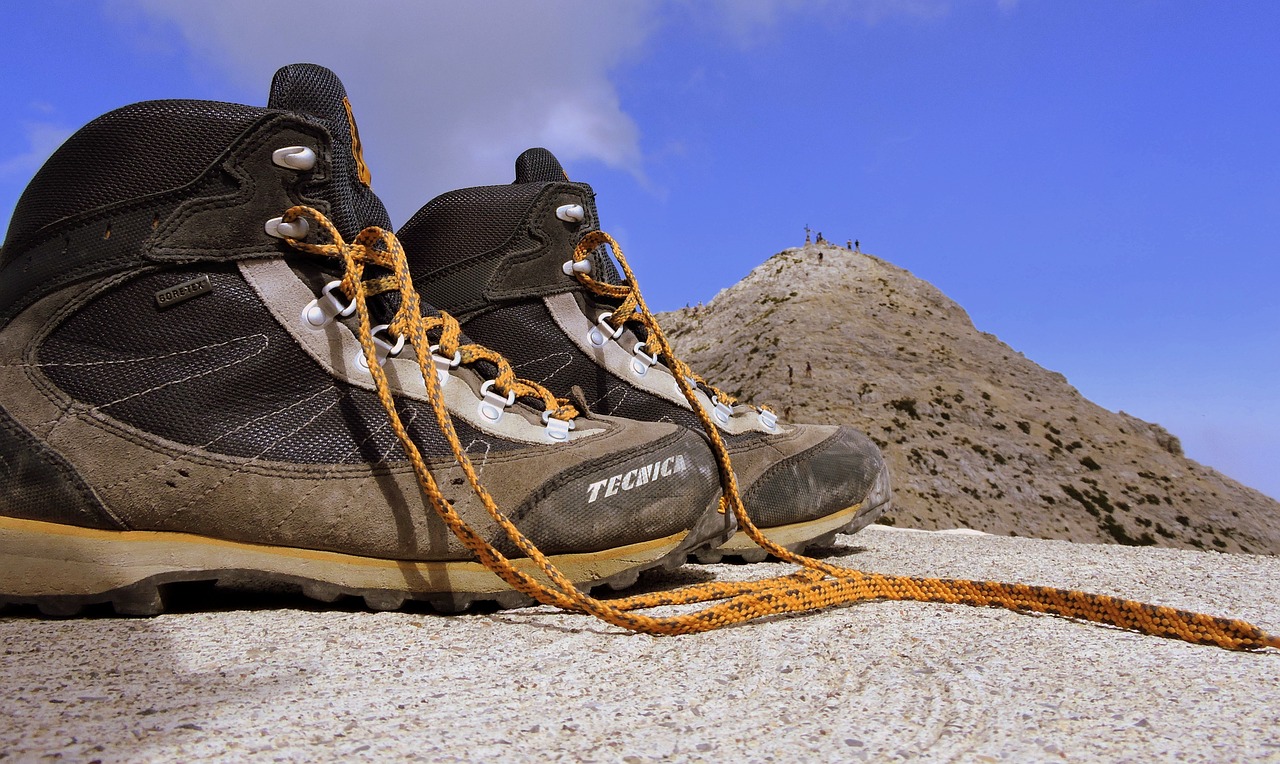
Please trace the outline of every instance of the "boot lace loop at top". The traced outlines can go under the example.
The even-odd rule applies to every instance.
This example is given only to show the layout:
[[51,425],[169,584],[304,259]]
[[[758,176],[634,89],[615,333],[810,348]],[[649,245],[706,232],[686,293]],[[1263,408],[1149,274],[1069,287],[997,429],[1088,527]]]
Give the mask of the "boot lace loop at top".
[[[1270,636],[1248,623],[1083,592],[1013,584],[873,574],[835,566],[788,552],[761,535],[744,512],[723,442],[701,406],[693,405],[713,441],[728,504],[755,541],[779,558],[803,566],[797,573],[744,583],[714,582],[602,602],[577,588],[498,508],[480,480],[453,426],[430,357],[428,331],[440,327],[442,351],[448,353],[447,338],[456,343],[459,329],[449,316],[423,316],[403,249],[393,233],[374,227],[363,229],[349,245],[319,211],[299,205],[284,213],[286,223],[306,217],[328,236],[328,243],[316,244],[288,237],[284,240],[296,250],[343,261],[343,288],[356,305],[357,337],[366,355],[379,399],[414,471],[418,484],[441,519],[486,568],[517,590],[543,604],[594,616],[613,625],[638,632],[672,635],[702,632],[777,614],[809,611],[862,601],[884,599],[946,602],[1003,607],[1017,611],[1041,612],[1104,623],[1136,631],[1232,649],[1280,648],[1280,637]],[[465,522],[444,496],[399,415],[385,370],[377,362],[368,297],[381,291],[396,291],[401,299],[391,329],[413,346],[434,415],[462,472],[490,518],[542,574],[538,579],[522,571]],[[653,323],[654,348],[674,370],[682,369],[636,290],[634,306]],[[713,603],[701,609],[672,616],[649,616],[636,611],[662,606]],[[362,277],[367,263],[391,270],[390,276],[366,280]],[[690,382],[677,372],[675,379],[692,405],[695,397]],[[613,245],[632,286],[636,282],[619,249]]]

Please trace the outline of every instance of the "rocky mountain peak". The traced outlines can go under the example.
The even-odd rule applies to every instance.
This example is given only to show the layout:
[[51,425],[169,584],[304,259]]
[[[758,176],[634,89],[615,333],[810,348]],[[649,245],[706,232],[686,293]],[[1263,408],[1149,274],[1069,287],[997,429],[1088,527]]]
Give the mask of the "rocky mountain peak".
[[920,529],[967,527],[995,534],[1272,554],[1280,554],[1280,503],[1184,456],[1179,440],[1158,425],[1100,407],[1084,398],[1061,374],[1040,367],[992,335],[976,329],[966,312],[934,286],[879,258],[825,242],[781,251],[706,304],[661,314],[659,319],[680,356],[715,384],[746,399],[772,405],[784,421],[853,424],[879,442],[894,470],[895,510],[889,522]]

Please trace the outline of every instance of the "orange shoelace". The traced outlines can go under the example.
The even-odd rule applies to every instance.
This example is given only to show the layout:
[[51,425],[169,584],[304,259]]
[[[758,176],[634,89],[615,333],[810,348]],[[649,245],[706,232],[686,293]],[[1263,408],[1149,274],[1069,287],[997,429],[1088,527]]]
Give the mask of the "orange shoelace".
[[[287,240],[292,247],[304,252],[343,260],[345,268],[340,287],[349,299],[358,299],[363,306],[369,296],[394,291],[399,293],[402,302],[386,330],[397,337],[402,337],[418,351],[420,365],[430,354],[425,334],[436,329],[440,329],[440,340],[436,348],[443,357],[457,360],[458,364],[472,364],[486,360],[497,369],[494,388],[500,394],[514,393],[516,398],[527,398],[540,401],[549,417],[568,422],[580,414],[566,399],[557,397],[539,383],[517,377],[506,358],[495,351],[477,344],[460,344],[461,330],[457,320],[442,311],[439,317],[421,315],[420,299],[410,280],[402,251],[396,256],[399,245],[393,234],[376,227],[363,229],[351,244],[346,244],[333,224],[319,212],[309,207],[295,207],[289,211],[297,214],[282,219],[290,223],[303,216],[324,231],[331,243],[313,244],[294,239]],[[392,271],[392,275],[366,280],[362,279],[366,263]],[[361,308],[361,336],[371,331],[369,312]],[[434,387],[429,383],[428,392]],[[420,337],[414,333],[420,329]]]
[[[1001,607],[1017,611],[1040,612],[1102,623],[1144,633],[1237,650],[1280,648],[1280,640],[1245,622],[1076,591],[1014,584],[873,574],[832,565],[789,552],[766,539],[745,515],[724,443],[681,372],[688,368],[676,359],[635,286],[635,278],[616,243],[607,234],[592,232],[579,245],[573,257],[579,262],[601,243],[610,244],[628,279],[626,288],[604,284],[626,302],[630,298],[636,319],[649,328],[660,359],[674,371],[678,385],[707,430],[720,468],[724,493],[721,501],[733,510],[742,528],[760,545],[780,559],[802,566],[800,572],[741,584],[714,582],[606,602],[581,591],[504,516],[482,484],[454,429],[430,358],[428,332],[436,328],[457,334],[457,323],[450,316],[422,316],[419,297],[413,286],[404,252],[393,232],[367,227],[348,245],[321,212],[300,205],[285,212],[284,222],[306,218],[328,237],[328,243],[314,244],[291,238],[285,240],[299,251],[337,259],[344,263],[343,289],[356,306],[357,333],[381,402],[415,472],[420,487],[444,522],[483,565],[512,587],[543,604],[591,615],[618,627],[644,633],[669,635],[701,632],[777,614],[802,612],[870,600],[912,600]],[[463,521],[443,495],[398,414],[386,373],[378,362],[368,303],[368,296],[393,290],[399,293],[400,303],[389,329],[413,347],[433,412],[465,477],[493,521],[546,578],[547,584],[521,571]],[[554,417],[573,417],[572,408],[534,383],[512,376],[506,389],[527,389],[529,396],[558,404]],[[690,613],[659,617],[635,612],[657,606],[716,603]],[[366,263],[391,270],[391,276],[363,280]],[[473,355],[501,366],[490,351],[480,349]],[[619,309],[619,325],[633,316]]]

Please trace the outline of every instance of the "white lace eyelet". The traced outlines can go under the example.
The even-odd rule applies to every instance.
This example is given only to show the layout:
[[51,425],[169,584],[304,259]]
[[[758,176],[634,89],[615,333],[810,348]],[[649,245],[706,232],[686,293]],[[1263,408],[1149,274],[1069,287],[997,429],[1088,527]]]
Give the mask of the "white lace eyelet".
[[549,439],[558,442],[563,442],[569,440],[569,432],[576,428],[576,424],[573,420],[568,421],[552,418],[549,411],[542,412],[542,420],[545,426],[545,433]]
[[772,432],[777,431],[777,427],[778,419],[775,413],[761,407],[757,409],[759,422],[767,429]]
[[511,390],[505,398],[492,392],[491,388],[495,385],[496,380],[488,380],[482,384],[480,391],[482,398],[478,406],[478,411],[481,417],[491,422],[496,423],[502,419],[506,407],[513,405],[515,401],[515,392]]
[[278,166],[300,171],[308,171],[313,169],[317,162],[317,155],[313,149],[303,146],[290,146],[275,150],[272,154],[272,162]]
[[461,355],[460,351],[456,351],[452,359],[446,358],[438,354],[440,347],[438,344],[430,346],[430,352],[436,371],[439,384],[442,388],[450,377],[449,373],[451,369],[458,367],[461,362]]
[[[616,340],[621,336],[624,330],[622,327],[615,329],[607,323],[607,319],[613,315],[610,311],[600,315],[596,323],[588,333],[588,340],[591,345],[598,348],[602,347],[610,340]],[[602,326],[605,331],[601,331]]]
[[633,357],[630,363],[630,367],[633,373],[642,377],[646,375],[650,367],[658,363],[656,356],[644,353],[642,349],[646,346],[646,342],[638,342],[633,349]]
[[560,206],[556,210],[556,216],[560,219],[567,222],[582,222],[585,218],[585,211],[582,205],[578,204],[568,204]]
[[353,314],[357,308],[354,300],[345,306],[334,293],[341,285],[340,281],[334,280],[325,285],[320,296],[307,304],[302,310],[301,319],[304,326],[317,330],[321,330],[340,316],[345,318]]
[[716,420],[722,424],[727,425],[733,412],[732,407],[718,401],[718,397],[712,396],[713,409],[713,414]]
[[[405,336],[397,337],[394,343],[390,343],[378,336],[380,332],[388,330],[389,325],[380,325],[372,328],[371,335],[374,344],[377,361],[380,366],[386,363],[387,358],[397,356],[403,349],[405,342]],[[356,355],[355,360],[358,367],[367,372],[369,368],[363,348]]]
[[283,239],[287,238],[302,239],[306,237],[309,230],[309,224],[306,218],[299,218],[295,221],[290,223],[284,222],[283,217],[278,217],[268,220],[264,225],[264,230],[270,236]]
[[590,274],[592,270],[592,265],[590,261],[586,260],[578,261],[569,260],[562,264],[562,270],[567,276],[572,276],[576,273]]
[[[684,393],[676,377],[672,376],[670,379],[670,385],[675,394],[683,398]],[[688,386],[690,388],[695,391],[699,390],[697,381],[693,377],[685,376],[684,379]]]

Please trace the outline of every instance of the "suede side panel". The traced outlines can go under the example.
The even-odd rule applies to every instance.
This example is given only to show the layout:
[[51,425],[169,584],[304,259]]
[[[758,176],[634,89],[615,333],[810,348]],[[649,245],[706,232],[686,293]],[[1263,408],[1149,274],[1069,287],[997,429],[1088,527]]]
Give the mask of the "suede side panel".
[[745,501],[753,484],[772,466],[778,462],[809,450],[833,436],[838,431],[838,426],[803,424],[780,426],[781,434],[753,441],[748,441],[729,449],[733,467],[740,491]]
[[[438,560],[471,558],[436,515],[408,468],[376,469],[368,465],[303,465],[224,456],[165,440],[126,425],[62,394],[33,362],[39,338],[54,327],[60,314],[105,285],[100,283],[65,289],[39,301],[0,331],[0,404],[27,430],[59,453],[90,485],[108,511],[129,529],[179,531],[239,541],[325,550],[390,559]],[[677,431],[669,425],[602,420],[610,424],[606,431],[583,441],[493,454],[472,453],[484,484],[502,509],[519,507],[539,484],[611,452],[630,451],[627,464],[641,465],[654,442]],[[457,511],[483,535],[496,538],[498,532],[454,465],[444,461],[430,465],[445,497],[454,501]],[[649,528],[655,538],[688,528],[673,512]],[[536,536],[535,543],[554,548],[560,539]],[[587,485],[610,475],[590,474],[581,477]],[[711,455],[691,453],[704,469]],[[551,533],[556,531],[555,523],[533,523]]]
[[93,492],[69,463],[59,453],[42,443],[0,407],[0,513],[4,516],[108,530],[122,528],[121,524],[107,513]]
[[568,204],[589,205],[591,196],[581,186],[569,183],[556,183],[546,185],[533,204],[526,219],[525,236],[538,244],[536,250],[515,252],[506,256],[485,287],[484,293],[488,304],[573,291],[582,289],[575,279],[566,277],[562,270],[563,263],[574,249],[581,234],[578,226],[561,221],[554,213],[559,206]]
[[[194,260],[225,260],[276,255],[283,249],[280,240],[266,233],[264,223],[297,204],[307,204],[327,215],[330,206],[321,199],[303,197],[299,191],[304,181],[323,181],[328,165],[329,135],[322,127],[305,123],[293,116],[281,116],[270,120],[245,136],[229,149],[227,157],[209,175],[221,173],[233,180],[234,191],[220,193],[204,188],[199,189],[163,221],[144,250],[145,259],[162,262],[188,262]],[[276,165],[272,160],[274,150],[295,145],[311,147],[318,156],[316,168],[306,172]]]
[[764,528],[817,519],[856,505],[865,499],[883,468],[883,459],[877,447],[868,437],[852,428],[840,426],[827,438],[812,447],[774,464],[758,478],[742,496],[754,522]]

